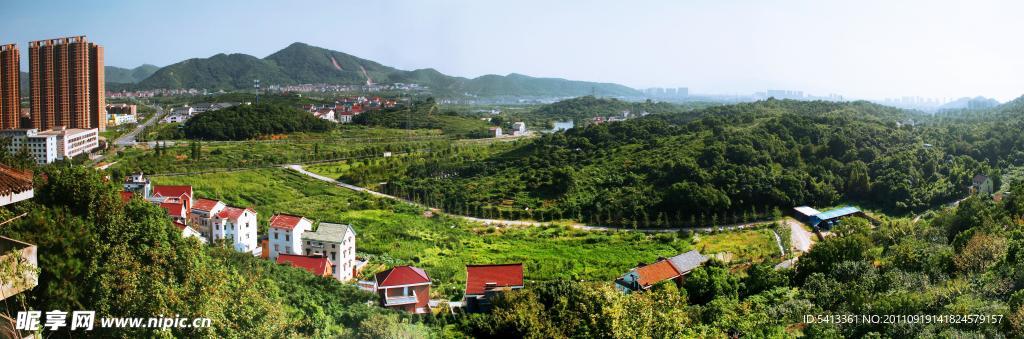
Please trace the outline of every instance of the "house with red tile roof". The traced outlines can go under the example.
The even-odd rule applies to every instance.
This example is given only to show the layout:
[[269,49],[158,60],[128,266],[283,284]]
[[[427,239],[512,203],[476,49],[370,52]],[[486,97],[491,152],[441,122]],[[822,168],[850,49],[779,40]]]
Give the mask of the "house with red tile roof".
[[324,222],[320,222],[317,226],[315,231],[307,231],[301,234],[303,254],[323,256],[330,258],[335,267],[333,269],[335,278],[340,281],[345,282],[353,279],[359,266],[355,256],[356,250],[356,234],[351,225]]
[[160,203],[159,206],[166,211],[169,217],[171,217],[172,221],[176,223],[180,223],[185,224],[187,219],[187,214],[182,203],[181,202],[168,202]]
[[33,181],[33,176],[31,171],[26,171],[20,170],[1,164],[0,165],[0,206],[6,205],[30,199],[34,196]]
[[123,192],[119,192],[122,202],[127,204],[132,198],[135,194],[133,192],[125,191],[121,191]]
[[190,217],[191,225],[205,237],[212,240],[213,234],[213,225],[216,217],[227,205],[218,200],[204,199],[196,199],[190,211]]
[[410,266],[397,266],[375,275],[375,288],[380,298],[381,306],[387,308],[420,314],[430,312],[428,307],[431,281],[425,270]]
[[250,253],[256,256],[260,256],[263,249],[257,245],[257,231],[258,227],[257,212],[250,208],[242,208],[227,206],[214,216],[211,241],[225,241],[231,243],[236,251],[246,253]]
[[320,256],[311,256],[297,255],[281,253],[277,256],[275,261],[279,264],[286,264],[295,267],[301,268],[315,275],[322,277],[331,277],[332,273],[332,263],[328,258]]
[[615,281],[616,288],[624,292],[629,292],[646,290],[659,283],[670,280],[674,281],[677,285],[682,283],[685,276],[708,260],[708,258],[702,255],[698,251],[694,250],[669,258],[661,258],[652,264],[642,265],[633,269]]
[[520,289],[524,287],[524,280],[523,267],[521,263],[513,264],[477,265],[466,265],[467,275],[464,298],[467,311],[474,312],[484,312],[490,310],[490,300],[496,294],[515,289]]
[[183,208],[187,211],[191,210],[194,196],[192,186],[183,185],[179,186],[155,185],[152,188],[152,195],[146,198],[157,203],[175,202],[179,202],[183,204]]
[[272,216],[269,221],[268,230],[268,235],[269,259],[276,260],[279,253],[287,254],[300,255],[304,253],[303,249],[302,234],[312,230],[312,221],[306,218],[301,216],[280,213]]

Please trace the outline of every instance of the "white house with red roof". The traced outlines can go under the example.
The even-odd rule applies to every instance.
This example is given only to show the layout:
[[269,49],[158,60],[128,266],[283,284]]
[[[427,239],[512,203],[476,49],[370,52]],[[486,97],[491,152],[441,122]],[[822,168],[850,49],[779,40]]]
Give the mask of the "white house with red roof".
[[204,236],[208,238],[212,238],[212,233],[214,221],[216,217],[227,205],[220,201],[208,199],[196,199],[190,212],[191,225]]
[[279,253],[299,255],[303,254],[303,250],[302,233],[312,230],[312,222],[307,218],[300,216],[285,214],[276,214],[269,219],[268,236],[268,247],[270,260],[277,260]]
[[246,253],[251,253],[256,256],[262,255],[262,250],[257,244],[257,234],[258,224],[256,211],[250,208],[241,208],[226,206],[213,218],[213,225],[211,241],[228,241],[232,243],[236,251]]
[[336,114],[336,116],[337,122],[342,123],[351,123],[355,114],[356,113],[354,113],[350,111],[346,111],[344,112],[340,112]]
[[431,281],[425,270],[410,266],[397,266],[375,275],[375,289],[379,296],[382,307],[420,314],[430,312],[428,307]]
[[174,223],[179,223],[186,224],[188,215],[187,211],[184,207],[182,202],[172,201],[170,202],[163,202],[158,205],[165,210]]
[[466,265],[467,275],[465,295],[466,309],[471,312],[482,311],[489,311],[491,305],[490,300],[495,294],[524,287],[523,272],[523,266],[520,262],[513,264],[477,265]]
[[332,277],[332,263],[328,258],[320,256],[311,256],[295,255],[282,253],[275,258],[275,261],[279,264],[286,264],[295,267],[301,268],[315,275],[327,278]]

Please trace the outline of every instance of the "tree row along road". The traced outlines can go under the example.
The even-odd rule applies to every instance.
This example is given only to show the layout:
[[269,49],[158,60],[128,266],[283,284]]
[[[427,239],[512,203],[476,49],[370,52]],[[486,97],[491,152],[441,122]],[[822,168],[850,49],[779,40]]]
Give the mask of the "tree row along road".
[[[769,224],[774,221],[754,222],[711,227],[689,228],[639,228],[635,229],[616,227],[586,225],[577,223],[571,224],[573,228],[586,231],[623,231],[653,233],[668,233],[689,230],[708,233],[717,229],[724,231],[740,230]],[[334,184],[343,188],[405,203],[433,210],[433,208],[407,199],[382,193],[365,188],[341,182],[335,179],[310,172],[304,169],[302,165],[292,164],[284,167],[315,179]],[[489,219],[460,215],[444,212],[443,214],[448,216],[462,219],[467,221],[498,226],[520,226],[535,227],[555,224],[550,222],[515,220]]]

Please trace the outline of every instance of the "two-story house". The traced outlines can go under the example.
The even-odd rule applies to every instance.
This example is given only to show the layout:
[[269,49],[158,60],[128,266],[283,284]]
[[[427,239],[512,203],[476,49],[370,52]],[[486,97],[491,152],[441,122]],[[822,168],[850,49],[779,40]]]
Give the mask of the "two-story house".
[[240,208],[228,206],[220,211],[213,220],[213,225],[211,242],[224,241],[230,241],[237,252],[250,253],[256,256],[261,255],[262,250],[257,244],[257,231],[258,227],[257,214],[252,208]]
[[302,233],[312,230],[312,222],[307,218],[300,216],[285,214],[276,214],[269,219],[268,236],[268,247],[270,260],[276,260],[281,253],[299,255],[304,254],[303,246]]
[[430,312],[428,307],[431,281],[425,270],[410,266],[397,266],[375,275],[375,289],[379,296],[382,307],[420,314]]
[[353,279],[356,267],[355,254],[356,250],[355,239],[356,234],[350,225],[321,222],[315,232],[304,232],[301,237],[303,244],[303,253],[308,256],[324,256],[330,259],[334,266],[332,270],[335,278],[340,281],[348,281]]
[[200,234],[208,239],[212,239],[212,233],[214,221],[219,213],[227,206],[222,201],[207,199],[197,199],[194,204],[190,212],[191,224]]

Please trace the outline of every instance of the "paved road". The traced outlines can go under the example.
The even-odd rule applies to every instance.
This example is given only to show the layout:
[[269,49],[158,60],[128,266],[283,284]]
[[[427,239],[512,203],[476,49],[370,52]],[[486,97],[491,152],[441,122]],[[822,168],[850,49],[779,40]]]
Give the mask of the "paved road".
[[[715,227],[693,228],[660,228],[656,229],[644,228],[633,229],[629,228],[575,224],[570,225],[576,229],[588,231],[623,231],[653,233],[667,233],[678,232],[682,230],[691,230],[708,233],[716,229],[723,231],[728,230],[740,230],[765,224],[772,223],[769,221],[758,222],[738,224]],[[430,209],[431,207],[427,206],[402,198],[385,194],[361,187],[341,182],[337,180],[307,171],[301,165],[291,164],[284,167],[319,180],[334,184],[340,187],[381,197],[411,204]],[[473,222],[482,223],[487,225],[506,226],[541,226],[553,224],[549,222],[526,221],[518,220],[487,219],[448,213],[443,214],[454,217]]]
[[142,124],[138,125],[135,129],[121,136],[115,140],[113,144],[117,146],[130,146],[135,145],[136,141],[135,140],[138,134],[141,133],[144,128],[153,124],[165,115],[163,109],[157,106],[157,111],[147,120]]
[[813,243],[812,238],[814,234],[806,230],[803,226],[803,224],[791,218],[786,218],[785,222],[790,228],[791,241],[790,239],[791,246],[795,248],[799,252],[808,252]]

